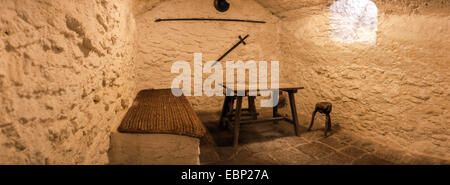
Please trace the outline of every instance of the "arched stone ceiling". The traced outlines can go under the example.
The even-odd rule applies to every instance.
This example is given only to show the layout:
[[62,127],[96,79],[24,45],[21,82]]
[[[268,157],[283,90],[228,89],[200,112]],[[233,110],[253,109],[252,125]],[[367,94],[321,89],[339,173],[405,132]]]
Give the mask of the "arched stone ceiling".
[[326,6],[334,2],[336,0],[254,0],[256,1],[261,5],[266,8],[275,15],[278,16],[283,13],[286,12],[293,10],[309,7],[318,6]]
[[[384,10],[385,13],[390,14],[401,14],[418,13],[447,14],[450,9],[450,0],[370,0],[375,3],[378,8]],[[311,11],[313,9],[319,10],[328,7],[332,4],[338,0],[255,0],[262,6],[268,9],[274,15],[281,18],[285,18],[295,16],[296,12],[302,9],[311,9],[307,11]]]
[[[439,12],[447,14],[450,9],[450,0],[371,0],[376,4],[378,8],[384,10],[384,12],[388,14],[421,13],[431,12],[435,14]],[[281,18],[285,18],[295,16],[297,11],[304,9],[310,9],[323,10],[323,8],[328,7],[332,4],[338,0],[254,0],[264,7],[274,15]],[[133,8],[134,13],[138,15],[141,13],[148,11],[154,8],[164,1],[169,1],[167,0],[134,0],[134,4]],[[207,3],[210,3],[215,0],[203,0]],[[232,5],[234,0],[228,0]]]

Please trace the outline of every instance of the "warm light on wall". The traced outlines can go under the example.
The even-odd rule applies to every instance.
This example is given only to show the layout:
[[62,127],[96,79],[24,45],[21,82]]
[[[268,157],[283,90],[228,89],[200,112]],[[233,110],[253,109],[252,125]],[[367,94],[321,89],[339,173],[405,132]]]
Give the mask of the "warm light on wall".
[[368,0],[339,0],[330,6],[330,38],[334,41],[348,43],[352,43],[359,42],[369,44],[376,44],[376,36],[377,26],[378,22],[377,17],[378,10],[376,6],[372,1]]

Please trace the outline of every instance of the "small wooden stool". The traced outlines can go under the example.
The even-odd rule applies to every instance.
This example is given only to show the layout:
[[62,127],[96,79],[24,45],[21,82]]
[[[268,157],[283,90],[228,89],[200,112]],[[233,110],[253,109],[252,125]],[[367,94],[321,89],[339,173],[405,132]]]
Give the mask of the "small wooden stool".
[[331,130],[331,121],[330,114],[332,110],[332,104],[328,102],[320,102],[316,104],[315,109],[312,114],[312,118],[311,123],[307,131],[310,131],[314,123],[314,120],[316,112],[318,111],[318,112],[326,115],[325,131],[324,132],[326,138],[327,136],[327,132]]

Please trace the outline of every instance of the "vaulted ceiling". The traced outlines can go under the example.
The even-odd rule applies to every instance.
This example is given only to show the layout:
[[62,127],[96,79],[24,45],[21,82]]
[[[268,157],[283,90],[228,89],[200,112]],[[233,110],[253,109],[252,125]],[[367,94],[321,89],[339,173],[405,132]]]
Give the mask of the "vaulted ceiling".
[[331,4],[336,0],[254,0],[256,1],[262,6],[266,8],[275,15],[278,16],[282,13],[287,12],[293,10],[309,7],[318,6],[326,6]]
[[[254,0],[262,6],[270,11],[274,16],[282,17],[281,14],[294,10],[300,9],[308,7],[322,6],[328,6],[337,0]],[[134,0],[134,7],[137,14],[147,11],[157,6],[162,2],[166,1],[168,0]],[[212,2],[209,2],[205,0],[205,3],[211,3],[215,0],[208,0]],[[228,0],[231,4],[232,4],[232,0]]]
[[[405,14],[421,12],[420,13],[430,12],[434,14],[438,12],[442,13],[447,14],[450,9],[450,0],[370,0],[374,2],[379,9],[383,9],[385,13],[391,13],[398,14],[407,13]],[[297,15],[295,14],[296,11],[306,8],[310,8],[318,10],[328,7],[338,0],[254,0],[262,6],[269,10],[273,14],[278,17],[283,18]]]
[[[427,11],[424,9],[429,9],[435,11],[436,13],[438,9],[447,14],[450,9],[450,0],[371,0],[376,4],[378,8],[384,9],[386,13],[408,13],[420,11]],[[254,0],[269,11],[274,15],[281,18],[296,16],[296,11],[309,8],[319,10],[329,6],[339,0]],[[134,9],[135,13],[139,14],[143,12],[148,11],[152,9],[162,2],[169,0],[134,0]],[[211,3],[215,0],[205,0],[205,3]],[[232,4],[232,0],[227,0]],[[238,1],[240,0],[233,0]]]

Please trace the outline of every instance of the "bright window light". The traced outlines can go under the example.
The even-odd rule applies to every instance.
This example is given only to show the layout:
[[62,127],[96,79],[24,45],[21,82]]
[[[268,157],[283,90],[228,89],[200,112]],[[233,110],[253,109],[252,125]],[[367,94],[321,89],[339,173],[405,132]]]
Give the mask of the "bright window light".
[[347,43],[353,43],[357,42],[369,44],[376,44],[376,34],[378,21],[377,16],[378,11],[376,5],[372,1],[368,0],[339,0],[330,6],[330,37],[333,41]]

